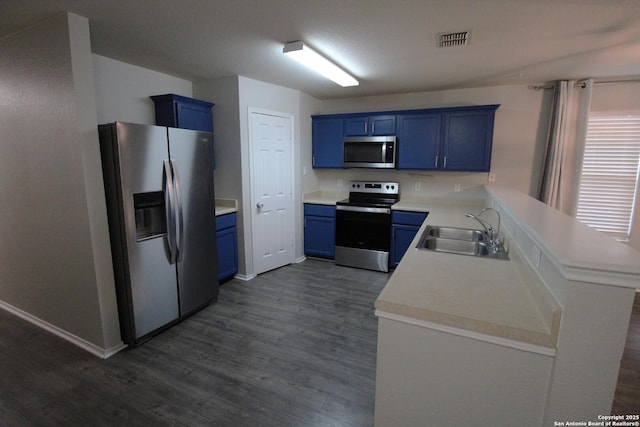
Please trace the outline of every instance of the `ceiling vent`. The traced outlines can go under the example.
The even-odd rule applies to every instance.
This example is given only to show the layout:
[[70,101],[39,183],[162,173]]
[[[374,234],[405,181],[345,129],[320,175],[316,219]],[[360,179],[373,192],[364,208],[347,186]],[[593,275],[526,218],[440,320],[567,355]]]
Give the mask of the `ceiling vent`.
[[460,31],[462,32],[442,33],[438,35],[438,47],[446,47],[463,46],[469,44],[471,32],[469,31]]

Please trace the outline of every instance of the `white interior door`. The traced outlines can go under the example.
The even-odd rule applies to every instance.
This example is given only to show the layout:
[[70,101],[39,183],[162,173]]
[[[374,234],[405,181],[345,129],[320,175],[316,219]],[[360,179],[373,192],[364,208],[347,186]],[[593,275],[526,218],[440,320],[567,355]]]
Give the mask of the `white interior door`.
[[250,111],[250,132],[252,183],[252,220],[253,254],[255,274],[259,274],[294,262],[293,236],[294,232],[292,131],[292,120],[290,116],[254,111]]

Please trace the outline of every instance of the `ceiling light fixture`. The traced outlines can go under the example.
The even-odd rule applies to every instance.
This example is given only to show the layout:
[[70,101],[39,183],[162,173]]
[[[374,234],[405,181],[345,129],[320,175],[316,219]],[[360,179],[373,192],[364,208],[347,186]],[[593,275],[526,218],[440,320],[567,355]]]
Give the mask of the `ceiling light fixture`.
[[356,79],[302,42],[303,41],[296,41],[285,44],[282,52],[304,65],[327,78],[344,87],[360,85]]

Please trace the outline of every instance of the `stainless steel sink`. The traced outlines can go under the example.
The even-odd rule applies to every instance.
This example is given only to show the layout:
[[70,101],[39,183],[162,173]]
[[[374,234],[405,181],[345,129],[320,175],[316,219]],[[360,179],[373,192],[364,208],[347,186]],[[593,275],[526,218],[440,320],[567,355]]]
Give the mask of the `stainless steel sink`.
[[426,250],[464,255],[509,260],[508,255],[500,243],[496,249],[492,248],[487,235],[483,230],[438,226],[427,226],[417,245],[417,249]]
[[433,227],[429,226],[427,229],[428,236],[445,239],[450,239],[463,240],[475,242],[484,242],[487,240],[487,236],[485,232],[481,230],[452,227],[441,227],[443,226]]
[[489,255],[489,249],[485,243],[467,240],[460,240],[444,238],[427,238],[424,244],[424,248],[429,250],[475,256],[485,256]]

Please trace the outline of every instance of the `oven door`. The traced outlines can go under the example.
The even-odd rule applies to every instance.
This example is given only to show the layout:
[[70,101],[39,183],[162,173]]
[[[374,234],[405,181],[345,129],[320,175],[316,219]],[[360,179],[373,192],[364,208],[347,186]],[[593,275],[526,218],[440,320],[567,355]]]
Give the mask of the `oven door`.
[[390,246],[391,217],[389,208],[374,208],[354,206],[342,206],[338,205],[336,208],[336,246],[385,251],[389,252]]
[[336,210],[336,243],[335,260],[337,264],[388,272],[388,263],[390,246],[391,222],[390,208],[374,208],[354,206],[345,206],[337,205]]

